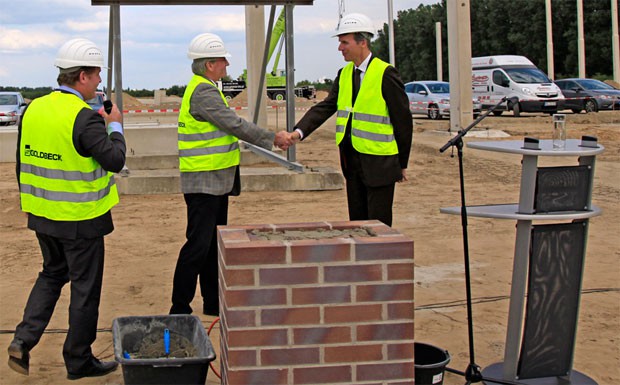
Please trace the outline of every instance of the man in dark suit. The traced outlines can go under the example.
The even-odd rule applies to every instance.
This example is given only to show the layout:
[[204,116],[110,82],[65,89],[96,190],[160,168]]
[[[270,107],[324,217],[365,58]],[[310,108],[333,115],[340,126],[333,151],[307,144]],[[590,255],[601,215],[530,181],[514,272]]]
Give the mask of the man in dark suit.
[[392,211],[395,183],[407,180],[406,172],[412,141],[413,124],[403,83],[396,69],[373,55],[370,50],[370,41],[375,30],[371,20],[363,14],[354,13],[343,16],[336,34],[339,40],[339,50],[348,64],[339,71],[329,95],[321,102],[314,106],[299,120],[290,136],[296,142],[307,137],[336,112],[336,140],[340,153],[341,166],[346,182],[349,216],[350,220],[360,220],[377,219],[388,225],[392,226]]

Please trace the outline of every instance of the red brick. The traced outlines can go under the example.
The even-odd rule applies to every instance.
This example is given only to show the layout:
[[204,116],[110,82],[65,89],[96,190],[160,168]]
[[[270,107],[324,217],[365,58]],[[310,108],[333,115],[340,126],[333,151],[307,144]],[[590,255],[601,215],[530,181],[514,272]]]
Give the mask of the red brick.
[[343,363],[352,362],[350,363],[373,361],[379,361],[383,360],[382,347],[380,343],[375,345],[358,345],[328,346],[324,348],[324,359],[326,363]]
[[393,303],[387,304],[388,310],[388,319],[392,320],[401,319],[405,319],[414,320],[414,303],[411,301],[406,301],[408,302]]
[[224,313],[223,311],[221,320],[225,318],[226,325],[230,328],[251,327],[256,326],[256,310],[226,310]]
[[398,360],[409,359],[413,360],[414,356],[414,343],[396,343],[394,344],[389,344],[387,348],[388,348],[388,360]]
[[255,241],[251,242],[226,244],[223,253],[222,257],[226,265],[231,266],[258,265],[275,264],[283,264],[286,260],[286,246],[279,242],[273,241]]
[[388,281],[403,280],[409,280],[413,281],[414,277],[414,266],[413,261],[406,263],[400,263],[388,264],[387,268],[388,272],[387,279],[388,277]]
[[385,341],[404,340],[408,339],[413,340],[414,334],[414,326],[413,321],[412,322],[380,324],[357,325],[357,341]]
[[378,237],[384,237],[388,236],[403,237],[403,235],[396,229],[390,227],[381,223],[379,223],[381,224],[368,226],[367,229],[370,233]]
[[351,328],[347,326],[333,326],[331,327],[298,328],[293,330],[293,341],[295,345],[326,344],[349,343],[352,341],[351,334]]
[[248,347],[253,346],[257,347],[270,346],[280,346],[288,344],[287,329],[272,329],[260,328],[262,329],[240,330],[232,330],[228,332],[228,346],[232,348],[235,347]]
[[413,362],[392,363],[386,362],[387,363],[371,364],[359,364],[356,371],[358,381],[386,380],[409,379],[414,379],[414,366]]
[[261,309],[261,325],[269,326],[272,325],[293,325],[314,324],[318,324],[320,321],[320,309],[317,307],[306,307],[302,308],[269,309]]
[[359,302],[374,301],[394,301],[413,300],[414,290],[413,282],[408,283],[375,285],[359,285],[356,289],[356,300]]
[[297,366],[309,364],[317,364],[320,360],[320,347],[313,347],[295,348],[288,347],[283,349],[261,349],[260,354],[261,366],[286,366],[288,365]]
[[250,350],[228,350],[227,358],[228,366],[229,368],[242,367],[253,366],[257,366],[257,349],[252,349]]
[[370,238],[355,238],[355,256],[357,261],[374,261],[383,260],[406,259],[413,260],[413,242],[404,237],[374,237]]
[[263,385],[286,384],[288,381],[288,369],[265,369],[255,368],[257,369],[245,370],[230,370],[225,374],[227,374],[225,383],[231,385]]
[[218,231],[218,243],[243,242],[248,242],[249,240],[248,235],[246,230],[242,229],[232,228],[228,229],[223,229],[219,228]]
[[351,261],[351,257],[352,244],[350,240],[338,238],[336,239],[305,240],[292,241],[290,247],[291,253],[291,259],[293,263],[309,263],[338,262]]
[[297,288],[292,288],[292,301],[293,305],[321,304],[340,303],[346,303],[351,302],[351,288],[348,286],[333,286],[327,287],[323,286],[321,287]]
[[324,271],[324,280],[326,283],[355,282],[379,281],[383,279],[382,276],[383,265],[347,265],[345,266],[325,266]]
[[351,366],[319,366],[321,367],[301,368],[297,368],[293,369],[293,383],[296,384],[321,384],[319,383],[329,384],[345,382],[350,382],[352,379],[352,370]]
[[269,268],[259,269],[259,282],[261,286],[280,285],[318,284],[318,267],[289,267],[277,268]]
[[249,288],[250,289],[227,290],[223,295],[226,304],[229,308],[247,306],[283,305],[286,305],[286,288],[263,289]]
[[382,320],[382,304],[366,304],[364,305],[356,305],[334,306],[325,306],[324,311],[324,318],[325,322],[330,324],[339,323],[346,323],[376,321]]
[[220,264],[220,268],[223,274],[223,278],[225,283],[229,288],[237,286],[255,286],[254,275],[254,269],[228,269],[224,266]]

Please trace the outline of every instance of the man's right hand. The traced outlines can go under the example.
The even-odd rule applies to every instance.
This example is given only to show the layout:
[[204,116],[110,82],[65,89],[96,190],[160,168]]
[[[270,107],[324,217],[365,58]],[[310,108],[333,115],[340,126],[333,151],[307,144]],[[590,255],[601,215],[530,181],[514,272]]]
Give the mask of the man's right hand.
[[109,114],[105,112],[105,110],[102,106],[102,108],[98,110],[98,113],[103,116],[106,122],[106,125],[109,125],[109,123],[114,122],[122,123],[122,115],[116,104],[113,104],[111,112]]
[[289,133],[285,131],[281,131],[276,134],[274,141],[274,145],[283,150],[287,150],[290,146],[294,145],[298,140],[299,139],[295,140],[295,136],[292,134],[296,134],[294,133]]

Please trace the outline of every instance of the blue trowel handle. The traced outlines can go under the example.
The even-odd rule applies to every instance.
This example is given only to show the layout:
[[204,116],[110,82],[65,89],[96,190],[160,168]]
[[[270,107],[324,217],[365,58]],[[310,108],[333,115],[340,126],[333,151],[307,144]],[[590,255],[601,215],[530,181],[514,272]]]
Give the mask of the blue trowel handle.
[[170,351],[170,334],[169,329],[164,329],[164,350],[166,355],[169,355]]

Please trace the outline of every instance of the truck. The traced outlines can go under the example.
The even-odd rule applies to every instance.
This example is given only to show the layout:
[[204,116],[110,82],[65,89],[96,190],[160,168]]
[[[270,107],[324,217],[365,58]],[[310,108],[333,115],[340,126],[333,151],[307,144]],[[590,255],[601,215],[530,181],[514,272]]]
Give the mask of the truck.
[[482,109],[488,109],[497,104],[502,98],[506,97],[506,102],[498,106],[493,112],[496,116],[501,115],[503,111],[512,111],[515,117],[520,116],[521,112],[542,112],[552,114],[564,108],[564,97],[558,86],[542,71],[538,68],[526,57],[514,55],[497,55],[472,58],[472,81],[473,95],[479,98],[482,102]]
[[[268,63],[277,46],[278,48],[272,71],[266,74],[265,82],[267,91],[267,95],[270,99],[279,101],[286,100],[286,71],[282,69],[277,69],[278,64],[283,43],[283,34],[285,27],[285,15],[283,8],[273,28],[267,60]],[[243,91],[247,86],[247,70],[245,70],[238,80],[234,80],[222,81],[220,85],[223,94],[229,100],[233,98]],[[314,86],[310,85],[295,87],[294,90],[295,96],[311,99],[316,98],[316,90]]]
[[[277,75],[270,73],[266,73],[266,80],[267,96],[272,100],[286,100],[286,75],[285,70],[278,70]],[[247,87],[246,78],[247,80],[247,72],[245,69],[241,79],[235,80],[222,81],[220,86],[223,94],[229,100],[233,99]],[[294,90],[295,96],[311,99],[316,98],[316,90],[314,86],[310,85],[295,87]]]

